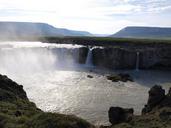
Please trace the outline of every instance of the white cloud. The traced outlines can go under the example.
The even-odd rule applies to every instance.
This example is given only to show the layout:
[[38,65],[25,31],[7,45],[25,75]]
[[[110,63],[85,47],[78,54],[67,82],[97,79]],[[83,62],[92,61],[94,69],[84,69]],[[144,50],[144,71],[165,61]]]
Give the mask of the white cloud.
[[[0,20],[22,21],[45,22],[49,23],[58,27],[63,27],[71,29],[85,30],[89,31],[93,33],[113,33],[126,26],[133,25],[149,25],[153,24],[157,25],[161,25],[160,23],[155,24],[155,20],[159,20],[164,24],[164,20],[171,20],[171,18],[165,17],[167,16],[163,16],[162,12],[169,13],[166,11],[171,9],[171,3],[166,0],[143,0],[145,1],[139,0],[14,0],[10,1],[4,0],[0,0]],[[153,22],[147,23],[150,22],[146,19],[150,17]],[[167,22],[165,25],[171,25]],[[154,17],[157,13],[158,17]],[[162,16],[162,19],[159,17]]]

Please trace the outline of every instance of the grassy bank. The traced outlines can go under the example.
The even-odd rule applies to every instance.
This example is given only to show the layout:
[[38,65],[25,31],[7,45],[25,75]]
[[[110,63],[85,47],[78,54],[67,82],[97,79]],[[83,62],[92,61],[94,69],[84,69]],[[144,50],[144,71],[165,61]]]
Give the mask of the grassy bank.
[[73,115],[67,115],[55,113],[47,113],[42,111],[38,108],[37,108],[35,104],[29,101],[25,92],[22,86],[9,79],[5,76],[0,75],[0,128],[91,128],[95,127],[86,121]]

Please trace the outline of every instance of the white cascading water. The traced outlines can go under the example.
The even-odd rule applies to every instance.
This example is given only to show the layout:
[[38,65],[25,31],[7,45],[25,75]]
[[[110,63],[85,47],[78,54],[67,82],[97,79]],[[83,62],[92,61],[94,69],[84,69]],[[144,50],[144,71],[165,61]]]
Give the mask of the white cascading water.
[[71,67],[75,65],[77,58],[76,59],[78,52],[79,47],[75,46],[77,47],[74,48],[71,46],[60,47],[63,45],[45,44],[47,43],[44,44],[40,42],[20,42],[10,43],[6,42],[6,44],[2,42],[0,45],[0,69],[1,73],[7,73],[5,72],[12,73],[28,73],[39,72],[43,71],[59,69],[61,67],[69,66]]
[[[0,74],[6,75],[10,78],[22,85],[27,93],[28,98],[36,104],[41,110],[47,111],[68,114],[73,114],[81,117],[87,120],[96,125],[104,124],[108,124],[108,111],[109,107],[114,106],[119,106],[127,108],[133,107],[136,114],[140,112],[143,106],[147,100],[149,87],[157,83],[161,83],[161,78],[163,83],[168,83],[170,80],[171,73],[168,74],[159,72],[138,71],[138,77],[133,78],[135,82],[113,82],[109,81],[106,77],[110,73],[101,69],[93,68],[93,72],[89,72],[89,67],[85,69],[83,65],[83,69],[77,67],[73,59],[77,58],[79,54],[79,50],[80,46],[72,45],[62,45],[52,44],[37,42],[0,42]],[[92,66],[92,49],[90,49],[87,56],[86,65]],[[136,67],[138,70],[139,56],[137,53],[137,65]],[[137,74],[133,71],[130,71],[126,73],[132,74],[132,76]],[[87,75],[93,76],[93,79],[88,78]],[[73,66],[70,68],[64,68],[68,66]],[[117,73],[112,71],[110,72]],[[64,66],[61,68],[59,67]]]
[[141,53],[137,52],[136,53],[136,71],[139,71],[139,54]]
[[28,49],[22,48],[14,48],[10,49],[4,49],[0,51],[0,59],[1,57],[0,69],[1,73],[3,70],[7,72],[14,73],[24,73],[37,72],[35,71],[39,72],[45,70],[54,70],[55,68],[56,58],[51,51],[50,51],[45,48],[38,49],[32,48],[26,48]]
[[93,65],[93,61],[92,58],[93,60],[92,50],[94,49],[90,48],[89,48],[86,60],[86,66],[88,67],[92,67]]

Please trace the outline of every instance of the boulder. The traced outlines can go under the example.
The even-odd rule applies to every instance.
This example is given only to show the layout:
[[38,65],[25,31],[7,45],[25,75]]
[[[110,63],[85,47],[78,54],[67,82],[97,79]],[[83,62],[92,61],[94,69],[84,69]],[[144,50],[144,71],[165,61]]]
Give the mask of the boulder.
[[168,92],[167,96],[170,96],[171,98],[171,87]]
[[151,111],[152,111],[152,109],[158,105],[166,98],[165,94],[165,90],[164,89],[163,90],[161,86],[157,85],[153,86],[149,91],[149,96],[148,100],[147,105],[146,104],[142,111],[142,114],[145,114]]
[[116,107],[110,107],[109,112],[108,110],[109,121],[112,125],[119,124],[119,123],[128,122],[132,120],[134,110],[132,109],[134,108],[124,109],[126,108]]
[[89,75],[86,76],[89,78],[93,78],[93,76]]
[[149,91],[149,96],[147,104],[151,107],[154,107],[162,101],[165,97],[165,90],[161,88],[163,87],[156,85],[152,87]]
[[134,82],[133,81],[132,77],[128,74],[124,74],[120,73],[122,74],[112,75],[107,76],[107,79],[113,81],[111,82],[116,82],[120,81],[125,82],[130,81]]

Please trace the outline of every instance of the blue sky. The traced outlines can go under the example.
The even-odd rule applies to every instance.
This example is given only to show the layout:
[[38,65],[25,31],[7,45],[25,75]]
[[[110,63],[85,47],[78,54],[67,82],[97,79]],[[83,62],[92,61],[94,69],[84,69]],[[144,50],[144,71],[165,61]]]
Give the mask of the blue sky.
[[48,23],[56,27],[60,27],[65,28],[77,30],[83,30],[88,31],[92,33],[103,34],[111,34],[127,26],[152,26],[167,27],[171,27],[171,0],[10,0],[12,1],[4,0],[0,0],[0,21],[16,21],[39,22],[43,22]]

